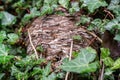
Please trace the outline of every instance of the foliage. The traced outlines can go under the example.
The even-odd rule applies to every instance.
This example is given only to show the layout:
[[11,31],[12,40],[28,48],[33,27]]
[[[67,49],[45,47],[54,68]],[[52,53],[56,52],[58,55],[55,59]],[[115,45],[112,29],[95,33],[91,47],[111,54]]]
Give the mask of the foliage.
[[102,6],[107,6],[107,3],[103,0],[80,0],[83,1],[83,5],[82,3],[81,7],[87,7],[90,12],[92,13],[98,8]]
[[98,64],[98,62],[93,62],[94,58],[95,60],[96,55],[96,51],[93,49],[89,47],[88,47],[84,49],[81,49],[79,54],[75,59],[68,62],[67,60],[67,62],[63,62],[63,65],[61,67],[63,70],[71,72],[83,73],[88,72],[92,72],[96,71]]
[[[47,62],[48,64],[45,67],[41,66],[41,64],[46,62],[44,59],[41,58],[37,60],[35,59],[35,55],[26,55],[26,51],[24,47],[20,44],[22,32],[22,28],[27,24],[29,23],[35,18],[39,16],[43,16],[45,15],[59,13],[59,10],[57,11],[58,8],[62,8],[66,10],[65,14],[66,13],[70,13],[72,15],[77,12],[80,13],[80,21],[79,21],[75,24],[79,26],[83,26],[88,29],[87,30],[100,32],[101,37],[105,30],[107,30],[111,31],[111,33],[115,35],[114,39],[118,41],[120,41],[120,0],[1,0],[0,3],[0,67],[1,65],[0,74],[0,80],[27,80],[31,79],[36,80],[56,80],[60,78],[63,78],[63,72],[59,73],[53,72],[51,70],[51,62]],[[101,68],[101,65],[98,63],[99,61],[97,53],[93,48],[87,47],[88,48],[81,49],[80,52],[74,52],[75,54],[74,59],[70,61],[67,60],[63,61],[63,65],[61,65],[61,69],[68,72],[76,73],[80,74],[80,76],[88,77],[92,77],[92,79],[96,76],[98,76],[99,72],[97,70]],[[115,80],[114,77],[113,73],[119,70],[120,68],[120,58],[114,60],[110,57],[110,53],[109,49],[101,48],[101,53],[100,58],[105,66],[105,70],[104,79],[106,80],[110,79],[111,80]],[[44,52],[44,50],[41,46],[37,46],[37,50],[41,52]],[[73,39],[77,40],[81,40],[81,36],[78,35],[73,37]],[[108,14],[104,14],[104,10],[108,10]],[[91,74],[97,74],[94,76]],[[112,18],[107,16],[112,16]],[[65,11],[60,11],[63,12]],[[104,18],[101,17],[103,16]]]

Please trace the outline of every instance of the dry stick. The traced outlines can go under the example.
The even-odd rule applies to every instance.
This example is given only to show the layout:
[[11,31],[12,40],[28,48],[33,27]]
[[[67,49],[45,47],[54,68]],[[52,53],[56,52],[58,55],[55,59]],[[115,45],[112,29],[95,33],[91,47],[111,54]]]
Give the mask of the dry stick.
[[[71,41],[71,44],[69,57],[69,62],[71,60],[72,54],[73,45],[73,41]],[[69,71],[68,73],[67,71],[65,78],[65,80],[68,80]]]
[[30,42],[31,45],[34,51],[36,58],[37,59],[39,59],[37,52],[32,42],[31,36],[28,28],[28,34]]
[[95,34],[82,28],[81,27],[82,31],[86,32],[94,37],[100,42],[102,43],[102,39],[101,39]]
[[104,67],[105,67],[103,63],[102,64],[102,68],[101,73],[98,80],[103,80],[104,76],[103,78],[104,74]]
[[85,31],[94,37],[102,43],[102,39],[101,39],[95,34],[91,32],[87,31]]

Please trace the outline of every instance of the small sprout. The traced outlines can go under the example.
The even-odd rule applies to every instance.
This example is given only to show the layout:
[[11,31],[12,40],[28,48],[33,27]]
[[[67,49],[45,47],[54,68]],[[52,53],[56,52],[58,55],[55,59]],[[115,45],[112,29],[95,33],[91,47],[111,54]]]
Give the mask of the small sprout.
[[36,50],[40,52],[44,52],[44,48],[40,45],[38,46],[37,46]]
[[72,37],[74,41],[75,40],[81,40],[82,39],[80,35],[76,35]]

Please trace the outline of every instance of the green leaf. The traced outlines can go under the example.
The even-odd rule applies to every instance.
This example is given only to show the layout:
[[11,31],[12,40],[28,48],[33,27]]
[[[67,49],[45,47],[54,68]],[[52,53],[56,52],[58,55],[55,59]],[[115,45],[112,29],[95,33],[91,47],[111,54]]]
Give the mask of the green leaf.
[[16,17],[13,15],[9,13],[4,11],[5,12],[2,12],[4,16],[3,17],[1,23],[2,26],[7,26],[15,24],[16,20]]
[[10,33],[9,35],[8,33],[8,40],[7,40],[10,44],[14,44],[19,40],[19,36],[18,35],[14,33]]
[[30,14],[25,14],[23,18],[22,19],[22,23],[25,24],[29,22],[30,20],[31,19],[35,17],[40,16],[40,12],[38,11],[36,7],[30,9]]
[[4,15],[2,14],[4,13],[0,12],[0,21],[2,19]]
[[118,22],[120,22],[117,18],[112,20],[104,26],[107,30],[110,30],[116,28],[116,29],[120,29],[120,23]]
[[69,4],[70,0],[59,0],[59,4],[63,7],[68,9]]
[[55,73],[51,73],[47,78],[46,80],[56,80],[57,75]]
[[10,55],[6,56],[0,56],[0,63],[5,64],[11,62],[9,61],[15,57],[11,55]]
[[50,72],[51,64],[52,63],[48,63],[44,70],[43,69],[43,74],[44,76],[48,76]]
[[83,14],[80,18],[80,19],[79,23],[78,21],[76,25],[83,25],[90,22],[90,17],[88,17],[84,15]]
[[93,13],[97,8],[107,6],[107,3],[103,0],[80,0],[84,2],[83,3],[81,7],[87,7],[90,12]]
[[38,59],[37,61],[35,55],[30,55],[28,56],[27,56],[21,60],[20,59],[17,63],[16,61],[16,65],[21,67],[28,66],[33,66],[41,63],[45,60],[43,59]]
[[95,60],[96,55],[96,51],[93,49],[89,47],[88,47],[84,49],[81,49],[79,55],[74,59],[68,62],[65,62],[61,67],[63,70],[71,72],[81,73],[88,72],[92,72],[96,71],[98,64],[98,62],[93,62],[94,58]]
[[72,37],[74,40],[81,40],[82,39],[80,35],[76,35]]
[[34,67],[32,72],[31,73],[32,77],[33,76],[37,74],[41,74],[42,73],[42,69],[39,67]]
[[40,45],[38,46],[37,46],[36,50],[40,52],[44,52],[44,48]]
[[120,69],[120,58],[118,58],[114,63],[112,68],[110,68],[114,70],[115,69]]
[[114,38],[114,40],[120,41],[120,34],[116,34]]
[[108,9],[113,11],[116,15],[116,16],[120,16],[120,0],[111,0],[111,1],[108,7],[107,6]]
[[14,56],[10,55],[8,55],[9,48],[5,45],[4,44],[0,44],[0,63],[4,64],[9,62],[13,57],[14,59]]
[[0,73],[0,80],[2,80],[2,79],[5,75],[5,73]]
[[108,57],[107,57],[103,59],[103,61],[106,66],[111,66],[109,67],[113,66],[114,61],[113,60],[112,58]]
[[106,66],[112,66],[114,62],[112,58],[108,57],[110,56],[110,52],[109,49],[105,48],[101,48],[101,56],[100,56],[102,60]]
[[109,68],[106,68],[105,71],[105,75],[110,75],[114,72]]
[[72,8],[69,9],[70,14],[71,13],[76,12],[80,10],[79,3],[80,2],[72,2],[71,4]]
[[13,65],[11,68],[12,70],[11,74],[13,77],[14,75],[16,79],[19,80],[25,79],[23,80],[28,80],[28,74],[24,72],[21,72],[17,67]]
[[103,59],[107,58],[110,54],[110,53],[109,49],[105,48],[101,48],[101,59]]
[[53,12],[53,8],[52,8],[48,5],[44,5],[41,10],[41,15],[50,14]]
[[4,39],[6,39],[7,38],[6,33],[5,31],[0,31],[0,43],[2,43]]
[[6,45],[2,44],[0,44],[0,56],[7,56],[8,54],[9,49]]

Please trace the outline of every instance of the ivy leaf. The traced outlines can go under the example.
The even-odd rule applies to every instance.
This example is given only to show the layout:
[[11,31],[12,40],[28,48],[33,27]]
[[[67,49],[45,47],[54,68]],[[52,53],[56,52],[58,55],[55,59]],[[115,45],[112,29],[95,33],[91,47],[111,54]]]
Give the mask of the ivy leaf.
[[10,62],[11,59],[15,57],[11,55],[7,55],[9,56],[0,56],[0,63],[5,64],[9,62]]
[[114,63],[112,68],[110,68],[114,70],[115,69],[119,69],[120,67],[120,58],[118,58]]
[[2,80],[2,79],[5,75],[5,73],[0,73],[0,80]]
[[4,64],[9,62],[13,57],[14,59],[14,56],[10,55],[8,55],[9,48],[5,45],[4,44],[0,44],[0,63]]
[[103,61],[106,66],[111,66],[109,67],[113,66],[114,62],[112,58],[108,57],[107,56],[104,60],[103,58]]
[[108,30],[110,30],[115,28],[120,29],[120,26],[119,21],[116,17],[116,19],[114,19],[107,23],[104,27]]
[[83,25],[90,22],[90,17],[88,17],[84,15],[82,15],[80,19],[82,19],[80,21],[75,24],[77,25]]
[[0,12],[0,21],[2,19],[4,15],[2,14],[4,13]]
[[115,40],[120,41],[120,34],[116,34],[114,38]]
[[7,56],[8,54],[9,49],[8,48],[6,45],[2,44],[0,44],[0,56]]
[[16,65],[21,67],[26,66],[33,66],[41,63],[45,60],[41,58],[41,59],[36,60],[36,59],[35,55],[30,55],[28,56],[27,56],[21,60],[20,59],[17,63],[16,61]]
[[104,59],[110,55],[110,53],[109,49],[105,48],[101,48],[101,59]]
[[32,72],[31,73],[32,77],[33,76],[37,74],[41,74],[42,73],[42,69],[39,67],[34,67]]
[[43,71],[44,76],[48,76],[50,72],[51,64],[52,63],[48,63],[48,64]]
[[9,35],[8,33],[8,38],[10,39],[6,40],[11,44],[15,44],[19,39],[19,36],[18,35],[14,33],[10,33]]
[[80,2],[72,2],[71,4],[72,8],[69,9],[70,14],[71,13],[76,12],[80,10],[79,3]]
[[68,9],[69,4],[70,0],[59,0],[59,4],[63,7]]
[[105,75],[110,75],[114,72],[109,68],[106,68],[105,71]]
[[108,66],[112,66],[114,62],[112,58],[109,57],[110,53],[109,49],[105,48],[101,48],[101,58],[105,65]]
[[84,2],[83,3],[81,7],[87,7],[90,12],[93,13],[95,10],[96,9],[100,7],[108,6],[107,5],[107,3],[103,0],[80,0]]
[[41,16],[46,14],[50,14],[54,11],[53,10],[49,5],[44,5],[41,10]]
[[7,38],[6,33],[5,31],[0,31],[0,43],[2,43],[4,39],[6,39]]
[[57,77],[55,73],[51,73],[46,79],[47,80],[56,80],[56,76]]
[[15,44],[19,39],[19,36],[18,35],[14,33],[10,33],[9,35],[8,33],[8,38],[10,39],[6,40],[11,44]]
[[108,9],[113,11],[116,15],[116,16],[120,16],[120,0],[111,0],[110,5],[107,7]]
[[93,62],[94,58],[95,60],[96,55],[96,51],[93,49],[89,47],[88,47],[84,49],[81,49],[79,55],[74,59],[68,62],[65,62],[61,67],[63,70],[71,72],[81,73],[88,72],[92,72],[96,71],[98,64],[98,62]]
[[22,80],[23,79],[28,80],[28,74],[25,72],[21,72],[17,67],[13,65],[11,68],[12,70],[11,74],[13,77],[14,75],[17,80]]
[[9,13],[4,11],[3,13],[2,11],[3,17],[1,23],[2,26],[7,26],[15,24],[16,20],[16,17],[13,15]]
[[30,14],[25,14],[23,18],[22,19],[22,23],[25,24],[31,19],[37,16],[40,16],[40,12],[38,11],[36,7],[30,9]]

